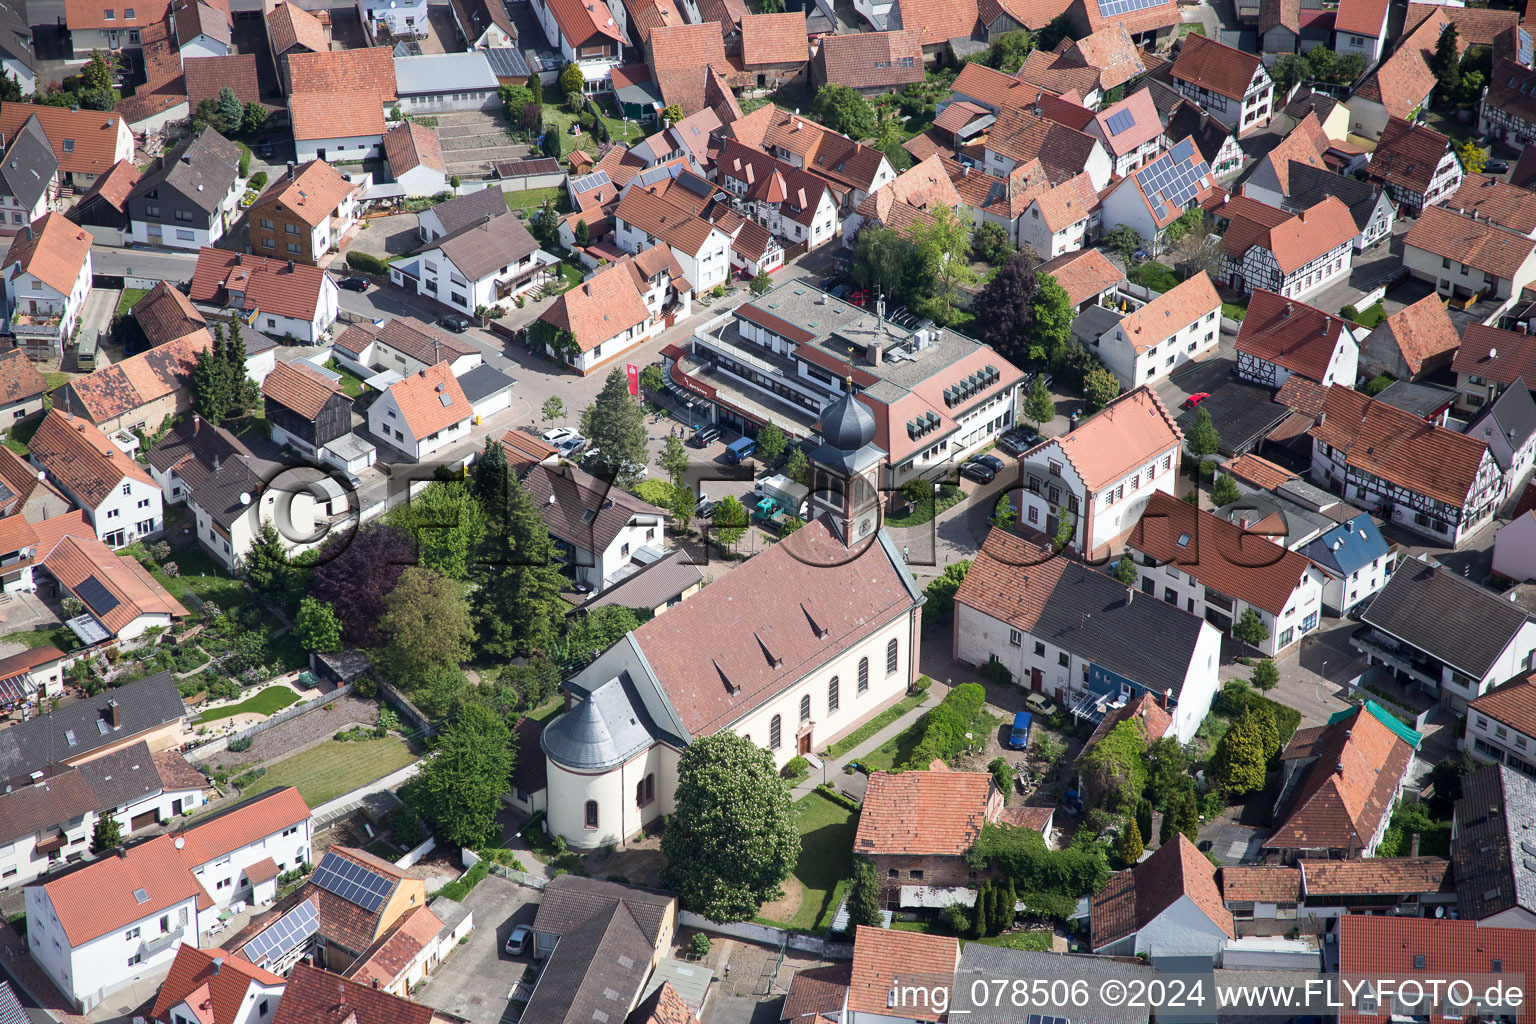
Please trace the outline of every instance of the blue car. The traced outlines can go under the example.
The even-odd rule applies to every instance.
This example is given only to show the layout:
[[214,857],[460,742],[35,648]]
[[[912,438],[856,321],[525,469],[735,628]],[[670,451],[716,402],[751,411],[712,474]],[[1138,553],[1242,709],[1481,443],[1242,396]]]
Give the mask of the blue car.
[[1005,469],[1005,465],[1002,460],[995,456],[988,454],[979,454],[972,457],[970,461],[984,465],[991,469],[995,473],[1001,472]]
[[1009,736],[1007,746],[1011,749],[1024,751],[1028,746],[1032,722],[1032,712],[1023,711],[1016,714]]

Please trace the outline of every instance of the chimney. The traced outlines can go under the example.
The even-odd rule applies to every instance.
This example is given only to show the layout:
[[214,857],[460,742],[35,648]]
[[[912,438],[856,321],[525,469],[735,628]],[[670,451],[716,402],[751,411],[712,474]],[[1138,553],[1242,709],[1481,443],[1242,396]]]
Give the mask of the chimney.
[[34,233],[33,229],[30,224],[25,226],[24,231],[26,239],[30,242],[34,239]]
[[1411,837],[1410,852],[1410,857],[1417,858],[1420,854],[1420,833],[1414,832]]
[[116,848],[115,853],[119,859],[126,859],[128,854],[127,847],[121,845]]
[[287,261],[287,268],[290,273],[294,271],[295,267],[295,261],[291,259]]
[[212,963],[212,974],[216,976],[219,974],[224,962],[223,958],[219,957],[215,957]]
[[195,411],[192,417],[193,433],[195,437],[198,433],[200,428],[201,418]]
[[213,472],[217,473],[219,469],[220,461],[218,454],[215,453],[212,458],[212,466]]
[[1292,311],[1292,303],[1287,302],[1283,310],[1282,318],[1288,319],[1291,315]]
[[883,352],[878,342],[872,342],[867,348],[867,356],[872,366],[881,366],[883,359]]
[[107,703],[107,714],[108,722],[114,730],[120,728],[122,724],[121,718],[120,705],[114,698]]

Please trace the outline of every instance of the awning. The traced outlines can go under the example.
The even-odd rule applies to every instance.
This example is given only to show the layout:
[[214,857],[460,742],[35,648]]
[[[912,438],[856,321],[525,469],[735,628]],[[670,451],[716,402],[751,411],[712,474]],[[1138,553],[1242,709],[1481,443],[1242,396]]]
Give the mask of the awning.
[[60,849],[65,845],[67,838],[64,834],[60,834],[41,842],[36,845],[35,849],[37,853],[45,855],[52,853]]

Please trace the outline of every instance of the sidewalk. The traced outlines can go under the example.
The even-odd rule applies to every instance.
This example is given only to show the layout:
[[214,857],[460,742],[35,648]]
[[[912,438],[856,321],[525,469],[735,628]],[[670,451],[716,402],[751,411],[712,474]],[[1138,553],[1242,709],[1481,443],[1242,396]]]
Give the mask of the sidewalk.
[[[902,733],[943,698],[948,690],[942,683],[934,681],[925,695],[924,701],[893,722],[838,758],[824,762],[825,782],[836,790],[838,777],[849,762],[862,758]],[[813,769],[810,777],[793,787],[791,791],[791,801],[797,801],[811,793],[822,781],[823,772]]]

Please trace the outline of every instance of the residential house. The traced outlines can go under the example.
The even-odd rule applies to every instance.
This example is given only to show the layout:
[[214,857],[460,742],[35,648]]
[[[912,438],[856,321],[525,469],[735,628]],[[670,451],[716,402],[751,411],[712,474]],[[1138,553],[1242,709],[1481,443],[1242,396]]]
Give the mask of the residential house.
[[196,333],[207,328],[207,320],[179,288],[161,280],[148,293],[129,308],[128,313],[133,325],[143,335],[142,339],[132,339],[125,342],[125,350],[154,348]]
[[307,456],[318,457],[332,442],[351,434],[351,418],[352,402],[339,383],[311,364],[303,361],[278,363],[261,384],[265,416],[271,427],[273,442],[290,445]]
[[37,522],[66,513],[71,507],[70,502],[55,488],[19,455],[8,449],[0,452],[0,515],[25,517],[29,522]]
[[313,13],[285,0],[264,0],[264,16],[267,39],[284,94],[293,92],[291,72],[288,65],[288,58],[296,54],[325,53],[330,50],[330,31]]
[[1398,380],[1417,381],[1448,369],[1460,348],[1461,340],[1439,295],[1429,295],[1390,316],[1369,333],[1361,344],[1360,357],[1361,377],[1370,378],[1383,374]]
[[1458,413],[1471,414],[1493,402],[1518,378],[1528,381],[1536,381],[1536,337],[1521,331],[1504,331],[1478,324],[1468,325],[1450,368],[1456,373],[1458,394],[1455,405]]
[[1176,4],[1165,0],[1151,0],[1133,10],[1123,8],[1110,0],[1073,0],[1066,9],[1066,16],[1074,34],[1080,39],[1119,24],[1131,38],[1133,44],[1144,50],[1164,48],[1180,21],[1180,13]]
[[1426,207],[1405,238],[1403,263],[1415,277],[1435,285],[1437,293],[1468,308],[1486,299],[1494,305],[1493,312],[1479,319],[1488,319],[1504,308],[1536,278],[1536,240],[1496,224],[1463,215],[1442,206]]
[[220,56],[185,56],[180,65],[182,72],[181,80],[186,96],[186,101],[194,112],[203,99],[217,100],[223,89],[228,86],[242,103],[257,102],[270,110],[275,100],[270,94],[264,97],[256,55],[251,53]]
[[1277,854],[1283,863],[1295,863],[1307,859],[1344,860],[1373,857],[1385,833],[1421,738],[1373,701],[1367,702],[1333,715],[1325,725],[1298,730],[1281,755],[1283,781],[1275,806],[1276,831],[1261,844],[1266,853]]
[[1536,402],[1522,380],[1518,380],[1470,422],[1465,431],[1467,435],[1486,444],[1503,477],[1506,494],[1518,494],[1523,491],[1536,462]]
[[63,23],[68,25],[73,59],[84,60],[95,50],[112,51],[141,48],[143,30],[165,22],[169,7],[169,0],[158,0],[133,7],[119,7],[110,0],[69,0],[63,11]]
[[1256,647],[1270,658],[1288,648],[1317,627],[1321,613],[1323,574],[1303,554],[1285,550],[1256,567],[1248,532],[1242,525],[1183,503],[1164,491],[1154,492],[1126,544],[1136,563],[1140,589],[1207,620],[1222,631],[1228,631],[1251,610],[1268,633]]
[[663,371],[688,398],[700,420],[751,434],[770,419],[795,437],[824,433],[826,410],[837,402],[850,371],[860,404],[871,412],[882,469],[881,490],[894,491],[910,480],[931,478],[992,442],[1015,422],[1015,405],[1024,374],[988,346],[931,325],[904,326],[882,318],[878,300],[874,314],[792,281],[707,322],[695,331],[687,349],[669,346],[663,350]]
[[175,424],[146,454],[151,476],[160,487],[168,504],[183,504],[190,491],[209,477],[220,462],[252,457],[250,450],[228,430],[210,423],[205,425],[200,415],[194,412],[190,417]]
[[824,36],[810,63],[812,85],[838,84],[847,86],[867,96],[889,92],[923,80],[923,63],[920,36],[913,31],[885,31]]
[[1185,36],[1178,55],[1169,69],[1168,80],[1181,94],[1196,102],[1239,135],[1264,126],[1273,114],[1273,83],[1258,54],[1243,51],[1204,36]]
[[[992,530],[955,598],[954,659],[972,665],[1000,664],[1021,687],[1048,694],[1081,717],[1099,721],[1110,701],[1132,702],[1139,695],[1149,695],[1170,718],[1170,729],[1184,742],[1195,734],[1216,691],[1221,638],[1210,623],[1149,597],[1142,600],[1117,581],[1005,531]],[[1151,636],[1159,637],[1155,649],[1145,642]]]
[[244,559],[265,526],[274,527],[284,550],[292,555],[317,548],[350,512],[355,512],[340,484],[326,476],[314,479],[288,471],[284,465],[245,454],[237,454],[225,459],[215,458],[202,467],[201,479],[192,484],[187,494],[187,506],[194,516],[196,536],[207,551],[232,574],[243,570]]
[[392,279],[396,271],[405,283],[414,278],[415,291],[461,312],[478,315],[479,310],[503,304],[547,282],[550,272],[547,268],[559,261],[543,251],[518,217],[500,216],[479,220],[417,248],[414,263],[392,266]]
[[539,465],[532,468],[524,480],[524,486],[576,576],[599,593],[630,575],[643,564],[637,557],[642,548],[665,551],[665,522],[670,513],[616,489],[610,483],[572,465]]
[[958,940],[951,936],[888,930],[858,924],[855,933],[854,950],[844,1020],[849,1024],[893,1024],[897,1022],[936,1022],[946,1017],[942,994],[924,987],[909,1001],[890,994],[900,989],[902,980],[921,978],[953,978],[960,961]]
[[1259,51],[1266,55],[1304,53],[1318,46],[1328,47],[1332,41],[1334,16],[1332,11],[1324,11],[1319,0],[1313,0],[1317,6],[1286,0],[1259,0],[1258,19]]
[[344,237],[357,222],[364,185],[350,181],[322,160],[293,168],[273,182],[248,210],[247,219],[250,226],[250,246],[256,254],[318,265],[321,258],[340,245]]
[[157,1024],[189,1024],[194,1021],[210,1024],[270,1024],[286,985],[282,978],[218,947],[199,949],[195,943],[183,943],[178,949],[148,1017]]
[[185,249],[197,249],[218,242],[236,215],[236,206],[243,191],[243,179],[239,176],[240,149],[213,130],[207,127],[160,158],[143,173],[128,198],[129,228],[126,241]]
[[[1474,835],[1479,826],[1492,822],[1500,831],[1504,827],[1496,812],[1485,820],[1480,817],[1500,804],[1500,790],[1503,802],[1528,797],[1536,775],[1533,748],[1536,744],[1536,724],[1532,721],[1528,702],[1536,691],[1536,677],[1520,675],[1494,687],[1468,703],[1467,732],[1472,741],[1470,749],[1481,760],[1494,762],[1499,768],[1483,768],[1478,774],[1484,784],[1477,786],[1470,778],[1463,790],[1463,802],[1458,804],[1453,854],[1459,866],[1467,868],[1467,882],[1499,864],[1500,857],[1492,858],[1479,868],[1479,847],[1486,845],[1487,836]],[[1520,827],[1522,819],[1517,814],[1507,822],[1510,828]],[[1480,788],[1495,798],[1486,800],[1476,792]],[[1503,850],[1503,865],[1508,870],[1508,850]],[[1512,903],[1516,894],[1510,891],[1504,898]],[[1464,808],[1476,812],[1464,816]],[[1463,900],[1469,894],[1463,889]]]
[[1173,494],[1181,460],[1182,434],[1172,416],[1152,389],[1140,386],[1110,402],[1102,411],[1080,422],[1074,430],[1039,444],[1020,458],[1019,522],[1054,538],[1061,529],[1061,517],[1069,517],[1075,525],[1068,546],[1090,558],[1111,550],[1132,531],[1154,493]]
[[1102,196],[1101,226],[1106,233],[1120,226],[1127,226],[1138,233],[1155,252],[1163,250],[1165,229],[1188,211],[1196,208],[1210,195],[1215,186],[1211,168],[1195,145],[1192,137],[1186,137],[1156,157],[1148,164],[1112,185]]
[[518,32],[502,0],[452,0],[451,4],[454,20],[462,38],[469,49],[494,49],[515,47],[518,42]]
[[919,33],[925,59],[932,61],[947,49],[950,40],[969,40],[979,33],[979,5],[973,0],[952,4],[935,3],[930,0],[859,0],[859,10],[877,30],[907,30]]
[[[1149,302],[1136,306],[1122,317],[1107,309],[1102,310],[1116,320],[1113,327],[1094,337],[1088,347],[1120,381],[1124,388],[1129,389],[1163,379],[1177,367],[1216,347],[1220,328],[1221,300],[1207,274],[1201,271],[1166,292],[1153,295]],[[1122,303],[1134,302],[1121,295]]]
[[337,161],[349,160],[362,161],[379,154],[385,129],[384,111],[400,100],[391,48],[371,47],[362,49],[291,54],[286,60],[291,82],[289,106],[297,160],[302,163],[315,159]]
[[[732,83],[745,84],[745,75],[736,71],[726,60],[721,24],[717,19],[707,18],[701,22],[658,27],[651,30],[648,48],[650,70],[654,80],[651,92],[658,93],[663,105],[679,105],[686,116],[707,108],[715,109],[725,124],[742,115],[731,91]],[[739,3],[740,13],[727,18],[737,25],[747,11],[745,3]],[[739,34],[739,29],[731,28],[732,33]]]
[[730,274],[730,235],[695,212],[696,207],[679,205],[666,196],[642,187],[626,191],[614,212],[614,241],[621,250],[637,255],[659,243],[667,244],[685,279],[693,285],[695,292],[706,292],[725,282]]
[[443,154],[442,144],[435,129],[425,127],[414,121],[406,121],[387,132],[382,143],[391,176],[408,196],[434,196],[449,189],[450,176]]
[[1191,956],[1217,958],[1228,942],[1236,937],[1232,914],[1224,907],[1215,876],[1217,868],[1180,832],[1171,841],[1163,843],[1152,855],[1129,869],[1113,874],[1103,888],[1090,899],[1091,950],[1102,956],[1132,956],[1145,953],[1152,957]]
[[61,166],[39,121],[29,118],[15,135],[7,137],[3,154],[0,158],[0,235],[12,235],[47,214],[49,200],[58,193],[57,180]]
[[1324,157],[1330,142],[1315,116],[1309,113],[1289,131],[1277,145],[1261,158],[1245,173],[1240,195],[1274,206],[1282,206],[1291,198],[1290,177],[1291,169],[1299,165],[1315,169],[1327,169]]
[[443,362],[406,376],[392,384],[369,406],[368,413],[368,430],[418,462],[434,452],[466,438],[475,413],[448,364]]
[[191,58],[228,56],[231,48],[233,23],[230,10],[219,2],[209,3],[202,0],[172,0],[171,24],[179,53],[183,60]]
[[1104,146],[1095,137],[1034,113],[1032,109],[1002,111],[989,130],[986,139],[982,169],[996,177],[1006,178],[1013,169],[1038,159],[1055,183],[1082,173],[1087,174],[1096,189],[1101,189],[1110,182],[1114,164]]
[[1393,200],[1415,215],[1455,193],[1463,181],[1463,168],[1448,138],[1435,130],[1394,116],[1389,118],[1369,165],[1369,179],[1382,185]]
[[20,88],[23,98],[36,92],[37,57],[34,46],[33,35],[27,14],[21,9],[8,6],[0,15],[0,72],[13,78]]
[[403,3],[398,0],[357,0],[356,9],[369,35],[381,45],[392,44],[398,41],[424,38],[429,33],[427,0],[407,0]]
[[[933,213],[942,205],[958,211],[965,199],[952,181],[946,163],[935,154],[912,166],[893,181],[870,194],[842,223],[843,246],[853,248],[858,233],[865,223],[874,223],[909,234],[916,225],[928,223]],[[1012,238],[1016,236],[1016,221],[1009,211],[987,215],[987,200],[992,190],[989,184],[980,200],[972,208],[974,217],[1001,222]],[[995,179],[977,172],[979,177],[995,184]]]
[[667,954],[678,926],[678,907],[676,898],[670,894],[614,882],[579,876],[561,876],[552,880],[539,904],[532,926],[532,956],[537,959],[551,958],[562,940],[596,919],[606,924],[612,915],[620,913],[636,925],[646,949],[641,955],[646,968],[651,967]]
[[95,537],[83,514],[77,511],[36,525],[34,531],[39,536],[38,564],[55,586],[51,591],[45,583],[43,591],[63,597],[65,592],[81,602],[84,612],[65,622],[83,645],[92,646],[117,641],[132,642],[151,630],[166,631],[188,612],[134,557],[119,555]]
[[18,349],[0,352],[0,426],[9,428],[44,411],[44,401],[49,385],[22,350]]
[[1324,609],[1331,615],[1343,617],[1359,604],[1369,600],[1384,587],[1396,565],[1396,549],[1384,539],[1371,516],[1359,515],[1338,524],[1296,549],[1312,560],[1324,575],[1322,599]]
[[730,124],[730,136],[752,148],[759,148],[824,180],[839,197],[839,210],[844,213],[858,206],[866,196],[895,179],[896,173],[889,161],[878,149],[855,142],[804,117],[769,105],[753,112],[752,119],[739,118]]
[[1424,421],[1415,415],[1339,385],[1325,390],[1320,409],[1309,432],[1314,442],[1310,474],[1313,482],[1333,490],[1360,507],[1390,515],[1391,522],[1417,533],[1456,547],[1489,518],[1506,492],[1497,463],[1484,442]]
[[[187,731],[187,711],[177,690],[175,676],[168,670],[65,705],[49,714],[23,719],[0,733],[0,749],[5,757],[0,782],[15,791],[33,785],[32,772],[51,767],[54,773],[145,744],[153,756],[169,755],[182,745]],[[39,543],[58,532],[52,522],[35,524],[42,529]],[[78,511],[60,519],[73,521],[64,525],[77,526],[84,522]]]
[[1239,935],[1277,936],[1298,929],[1310,932],[1327,929],[1338,917],[1371,914],[1406,917],[1443,915],[1456,904],[1450,861],[1443,857],[1407,856],[1350,860],[1298,859],[1294,865],[1224,866],[1221,872],[1223,902],[1232,912]]
[[423,242],[430,242],[450,234],[455,234],[479,221],[507,213],[504,196],[497,195],[499,189],[485,189],[454,198],[442,203],[427,207],[418,214],[418,235]]
[[1444,26],[1451,22],[1442,13],[1425,20],[1410,31],[1406,31],[1391,54],[1376,64],[1349,97],[1353,133],[1370,140],[1379,139],[1391,117],[1411,119],[1417,110],[1427,109],[1438,82],[1429,62]]
[[1112,303],[1120,285],[1124,280],[1124,273],[1099,250],[1095,248],[1068,252],[1035,267],[1037,275],[1048,274],[1067,292],[1069,300],[1074,309],[1081,312],[1094,305],[1108,305]]
[[989,773],[953,771],[941,766],[931,770],[871,773],[853,849],[871,862],[886,894],[898,888],[903,882],[928,886],[966,886],[979,872],[966,863],[965,856],[987,823],[997,823],[1003,809],[1004,796]]
[[[408,376],[445,361],[456,378],[483,364],[483,353],[479,348],[433,325],[396,318],[387,320],[379,328],[367,323],[353,323],[335,340],[332,351],[340,366],[367,378],[390,371],[401,376]],[[393,381],[384,380],[381,386]]]
[[1113,161],[1113,174],[1120,177],[1125,176],[1155,157],[1164,147],[1163,127],[1149,93],[1142,89],[1098,112],[1084,130],[1102,143]]
[[252,326],[273,337],[291,336],[304,344],[319,344],[337,317],[339,294],[334,281],[320,269],[308,265],[204,247],[200,251],[189,294],[193,302],[236,311]]
[[1321,128],[1330,145],[1346,139],[1350,129],[1349,108],[1339,97],[1304,86],[1293,91],[1288,102],[1279,110],[1274,127],[1281,132],[1287,133],[1302,121],[1310,114]]
[[66,214],[71,221],[90,229],[95,239],[104,244],[121,244],[129,226],[127,200],[141,175],[140,170],[128,160],[123,160],[98,177]]
[[99,538],[116,549],[160,532],[163,522],[161,490],[149,473],[90,423],[56,408],[45,416],[28,447],[30,461],[40,470],[85,513]]
[[451,1024],[456,1018],[429,1007],[306,964],[298,964],[288,976],[283,998],[274,1013],[271,1024],[379,1024]]
[[1248,161],[1248,156],[1234,132],[1219,120],[1208,114],[1195,102],[1180,98],[1176,92],[1155,80],[1148,80],[1147,88],[1155,97],[1160,94],[1174,98],[1172,109],[1166,114],[1159,108],[1164,124],[1164,135],[1170,148],[1187,139],[1191,141],[1199,158],[1207,164],[1213,177],[1218,180],[1227,181],[1240,172]]
[[[141,741],[70,767],[48,764],[40,768],[36,782],[16,786],[0,798],[5,826],[0,832],[4,853],[0,855],[0,888],[23,886],[50,872],[84,859],[98,821],[114,818],[125,840],[203,805],[207,780],[172,749],[153,754],[146,743]],[[62,652],[50,647],[15,655],[0,664],[0,678],[7,688],[33,686],[29,692],[41,698],[62,693]],[[44,674],[51,683],[38,679],[35,686],[30,680]]]
[[1127,84],[1145,73],[1146,69],[1138,50],[1121,22],[1115,21],[1075,40],[1065,41],[1053,52],[1038,50],[1029,52],[1018,74],[1018,80],[1062,95],[1076,93],[1084,105],[1097,108],[1108,93]]
[[1351,388],[1357,379],[1359,351],[1358,335],[1363,329],[1351,326],[1348,321],[1317,308],[1265,289],[1254,289],[1236,341],[1237,374],[1241,379],[1277,390],[1294,373],[1326,386],[1336,383]]
[[741,61],[746,72],[754,76],[758,87],[777,88],[792,82],[804,81],[809,57],[805,11],[785,11],[780,13],[745,15],[741,21]]
[[122,160],[133,161],[135,156],[134,136],[122,116],[112,113],[30,104],[11,104],[0,112],[0,137],[11,140],[16,137],[29,119],[35,117],[47,138],[59,163],[60,183],[72,185],[79,190],[89,189],[99,176],[111,170]]
[[1529,236],[1536,236],[1536,193],[1485,174],[1465,174],[1459,187],[1442,203],[1449,209],[1496,223],[1504,227]]
[[586,375],[616,359],[651,337],[691,309],[691,289],[667,246],[658,244],[634,257],[628,257],[591,275],[585,282],[557,296],[538,319],[556,332],[568,332],[570,337],[564,348],[546,342],[546,351]]
[[12,241],[0,269],[0,281],[4,285],[6,330],[15,337],[17,346],[37,361],[61,358],[65,341],[73,336],[80,312],[92,285],[91,232],[68,221],[62,214],[50,212],[38,221],[23,227]]
[[1367,67],[1381,58],[1387,35],[1387,23],[1390,4],[1385,0],[1341,0],[1335,18],[1335,34],[1333,48],[1341,55],[1358,53],[1365,56]]
[[197,355],[212,346],[212,337],[205,328],[72,380],[61,389],[59,405],[80,421],[92,423],[102,432],[116,434],[137,429],[155,431],[168,419],[191,408],[193,401],[190,382]]
[[[659,615],[697,593],[703,587],[703,575],[684,548],[678,548],[639,569],[582,606],[582,612],[589,613],[603,607],[615,606],[647,609],[652,615]],[[645,552],[647,558],[652,552]]]
[[1242,196],[1228,197],[1213,213],[1222,231],[1223,274],[1229,287],[1244,294],[1267,290],[1295,300],[1316,292],[1350,272],[1357,229],[1349,208],[1331,195],[1310,209],[1295,214]]
[[831,190],[822,179],[759,150],[753,150],[733,140],[725,140],[716,161],[716,180],[737,199],[742,213],[792,245],[804,244],[808,252],[832,241],[838,228],[837,205]]
[[1367,657],[1368,664],[1382,667],[1406,686],[1415,686],[1457,713],[1498,683],[1536,670],[1536,622],[1522,608],[1464,579],[1458,574],[1421,556],[1403,560],[1361,619],[1368,628],[1358,633],[1351,642]]
[[[1350,914],[1340,921],[1338,942],[1341,971],[1366,973],[1375,978],[1391,977],[1410,987],[1425,983],[1438,972],[1464,978],[1477,972],[1524,972],[1531,967],[1529,926],[1488,927],[1473,919],[1427,918],[1404,919]],[[1339,1012],[1342,1024],[1361,1024],[1380,1011],[1385,986],[1375,986],[1373,991],[1362,992]]]
[[[34,590],[34,578],[32,570],[38,539],[27,520],[16,515],[0,520],[0,581],[6,594]],[[5,676],[0,676],[0,704],[10,708],[31,692],[27,687],[12,682]]]
[[610,92],[609,71],[619,64],[625,33],[615,22],[613,15],[606,3],[585,4],[577,0],[531,0],[531,8],[551,46],[568,63],[574,63],[581,69],[585,82],[583,93]]

